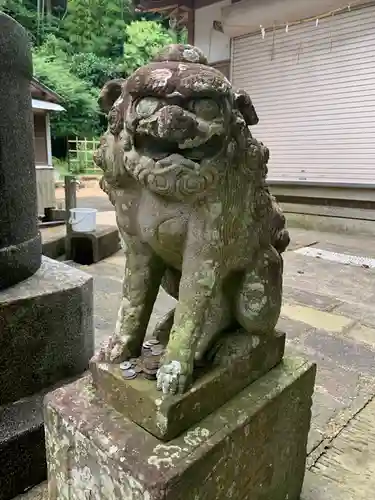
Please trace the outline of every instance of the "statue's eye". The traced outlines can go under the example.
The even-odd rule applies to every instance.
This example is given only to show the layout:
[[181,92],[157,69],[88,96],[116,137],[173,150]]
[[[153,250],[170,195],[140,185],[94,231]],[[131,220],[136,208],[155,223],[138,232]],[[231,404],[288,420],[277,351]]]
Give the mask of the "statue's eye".
[[139,100],[136,106],[136,111],[137,115],[141,118],[146,118],[150,116],[155,112],[162,106],[162,102],[159,99],[150,97],[146,97]]
[[221,115],[221,109],[219,105],[215,100],[207,98],[199,99],[192,101],[191,106],[191,110],[199,117],[206,120],[211,120],[217,118]]

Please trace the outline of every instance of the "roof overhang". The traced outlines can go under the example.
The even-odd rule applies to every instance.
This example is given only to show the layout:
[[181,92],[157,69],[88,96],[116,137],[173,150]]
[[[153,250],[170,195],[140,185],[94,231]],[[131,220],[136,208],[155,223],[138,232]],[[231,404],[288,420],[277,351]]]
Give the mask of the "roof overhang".
[[163,14],[175,9],[186,10],[191,10],[194,8],[194,4],[193,0],[139,0],[135,2],[134,1],[135,7],[139,11],[160,13]]
[[40,109],[38,110],[55,111],[66,111],[65,108],[58,104],[52,102],[39,100],[37,99],[32,99],[32,106],[33,110]]
[[151,0],[152,1],[144,1],[136,7],[137,12],[149,12],[156,13],[160,14],[163,18],[175,19],[176,23],[175,27],[183,27],[187,25],[189,20],[189,13],[193,10],[191,6],[184,4],[175,3],[175,0],[164,0],[160,2]]
[[37,99],[41,99],[46,101],[58,103],[62,100],[61,96],[42,83],[37,79],[33,77],[30,83],[31,93],[33,98]]

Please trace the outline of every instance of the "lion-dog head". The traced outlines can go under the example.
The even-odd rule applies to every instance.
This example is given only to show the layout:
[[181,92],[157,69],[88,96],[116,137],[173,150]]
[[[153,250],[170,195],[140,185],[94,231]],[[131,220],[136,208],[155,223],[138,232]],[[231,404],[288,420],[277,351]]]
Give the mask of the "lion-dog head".
[[240,140],[243,135],[249,135],[248,126],[256,124],[258,119],[250,98],[244,91],[234,93],[230,83],[221,72],[209,66],[206,58],[198,48],[187,45],[171,45],[164,48],[151,63],[138,69],[126,80],[114,80],[107,83],[101,92],[100,105],[108,114],[109,126],[94,160],[105,171],[105,178],[108,183],[118,187],[127,182],[123,175],[130,175],[145,187],[161,195],[182,199],[202,193],[216,181],[215,163],[222,161],[233,149],[233,143]]

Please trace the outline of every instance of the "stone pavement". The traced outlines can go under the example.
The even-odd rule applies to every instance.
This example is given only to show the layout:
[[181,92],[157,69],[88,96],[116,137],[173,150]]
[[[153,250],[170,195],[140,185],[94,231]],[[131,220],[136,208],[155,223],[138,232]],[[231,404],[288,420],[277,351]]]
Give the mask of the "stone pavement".
[[[375,392],[375,314],[373,306],[375,302],[375,259],[375,247],[370,239],[292,229],[292,243],[285,255],[284,301],[282,314],[278,326],[287,333],[289,352],[295,352],[317,362],[318,368],[312,423],[308,447],[308,470],[301,500],[367,500],[372,497],[375,486]],[[124,261],[121,251],[113,256],[92,266],[78,266],[94,276],[96,344],[100,344],[113,330],[119,305]],[[173,306],[174,301],[161,290],[154,312],[152,324]],[[357,261],[342,265],[342,254],[369,258],[362,263]],[[313,257],[296,252],[306,248],[323,250],[321,256]],[[42,487],[22,500],[41,500],[45,492]],[[335,252],[336,263],[329,261],[324,251]]]
[[324,451],[319,458],[307,472],[304,485],[304,492],[301,500],[358,500],[374,498],[375,454],[375,434],[374,430],[375,416],[375,401],[371,401],[360,411],[342,428],[337,436]]

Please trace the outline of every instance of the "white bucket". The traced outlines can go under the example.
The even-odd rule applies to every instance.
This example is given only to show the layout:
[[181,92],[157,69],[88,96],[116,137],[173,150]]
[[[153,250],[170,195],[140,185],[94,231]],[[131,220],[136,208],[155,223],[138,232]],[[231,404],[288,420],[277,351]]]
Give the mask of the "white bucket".
[[96,216],[97,210],[89,208],[74,208],[70,210],[70,217],[69,222],[71,225],[73,231],[78,232],[91,232],[96,230]]

